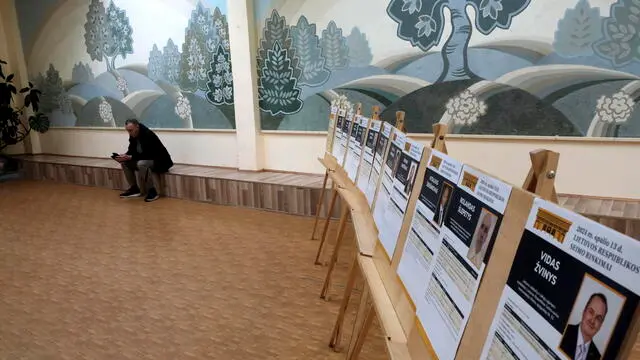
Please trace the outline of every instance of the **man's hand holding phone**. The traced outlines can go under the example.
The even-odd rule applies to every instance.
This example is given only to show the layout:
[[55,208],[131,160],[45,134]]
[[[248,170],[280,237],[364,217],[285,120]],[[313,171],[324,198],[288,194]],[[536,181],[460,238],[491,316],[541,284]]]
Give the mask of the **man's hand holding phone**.
[[112,153],[112,155],[111,157],[115,160],[119,162],[125,162],[131,160],[132,157],[131,156],[126,154],[122,154]]

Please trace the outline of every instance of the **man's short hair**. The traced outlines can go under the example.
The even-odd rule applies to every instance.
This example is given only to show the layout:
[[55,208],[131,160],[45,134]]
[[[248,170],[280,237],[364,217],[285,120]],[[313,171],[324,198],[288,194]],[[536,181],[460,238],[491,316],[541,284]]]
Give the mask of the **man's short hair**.
[[138,125],[140,124],[138,120],[134,118],[130,118],[125,121],[125,126],[130,124],[134,125]]
[[607,299],[604,294],[600,293],[595,293],[591,295],[588,301],[585,306],[585,309],[591,302],[596,297],[601,299],[605,306],[605,313],[604,315],[605,317],[608,311],[608,304]]

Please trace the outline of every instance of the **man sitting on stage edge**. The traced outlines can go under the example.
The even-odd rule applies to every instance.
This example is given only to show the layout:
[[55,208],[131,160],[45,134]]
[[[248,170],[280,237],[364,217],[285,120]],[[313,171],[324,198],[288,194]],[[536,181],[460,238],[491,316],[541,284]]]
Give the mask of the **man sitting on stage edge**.
[[[130,188],[119,196],[124,198],[137,197],[146,192],[145,202],[150,202],[159,198],[160,181],[159,174],[166,173],[174,165],[169,153],[156,134],[143,124],[139,123],[137,119],[128,119],[125,123],[125,128],[129,135],[129,143],[128,150],[125,154],[121,154],[113,157],[116,161],[120,162]],[[138,171],[137,177],[136,170]]]
[[599,360],[602,355],[592,340],[594,336],[598,333],[604,321],[608,309],[606,297],[600,293],[593,293],[590,297],[583,311],[580,323],[575,325],[568,325],[560,344],[562,351],[573,360]]

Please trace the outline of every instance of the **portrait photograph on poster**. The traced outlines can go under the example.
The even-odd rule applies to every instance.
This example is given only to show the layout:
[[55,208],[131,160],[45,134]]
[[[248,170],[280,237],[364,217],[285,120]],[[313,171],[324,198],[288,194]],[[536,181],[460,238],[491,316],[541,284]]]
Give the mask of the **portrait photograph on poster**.
[[[464,165],[458,182],[452,192],[449,206],[444,216],[439,238],[440,246],[432,261],[432,268],[428,277],[423,301],[417,303],[422,304],[417,310],[417,315],[430,343],[439,359],[454,359],[475,300],[475,296],[481,281],[503,218],[505,209],[513,187],[501,181]],[[447,200],[444,188],[439,203]]]
[[480,217],[473,234],[467,257],[476,268],[479,269],[484,259],[490,240],[492,237],[499,217],[486,208],[482,208],[480,215]]
[[559,348],[566,356],[572,359],[599,360],[607,347],[614,328],[617,322],[626,298],[615,290],[604,284],[586,272],[567,325],[562,336]]
[[415,182],[416,172],[417,174],[418,163],[414,162],[411,162],[410,168],[408,173],[407,182],[404,187],[403,191],[405,195],[409,196],[413,188],[413,186]]
[[424,295],[427,290],[427,283],[425,279],[429,279],[432,266],[432,261],[441,246],[440,230],[446,213],[451,202],[451,196],[459,179],[462,169],[461,163],[445,154],[432,149],[430,157],[416,206],[413,212],[410,226],[398,266],[397,273],[412,301],[417,309],[423,307]]
[[530,213],[523,233],[504,289],[480,359],[503,360],[507,359],[520,360],[548,359],[569,360],[616,360],[638,304],[640,262],[640,242],[616,232],[600,224],[541,199],[536,199]]
[[449,206],[452,194],[455,186],[451,183],[444,181],[442,187],[440,191],[440,197],[433,217],[433,221],[440,227],[442,226],[444,220],[445,214]]

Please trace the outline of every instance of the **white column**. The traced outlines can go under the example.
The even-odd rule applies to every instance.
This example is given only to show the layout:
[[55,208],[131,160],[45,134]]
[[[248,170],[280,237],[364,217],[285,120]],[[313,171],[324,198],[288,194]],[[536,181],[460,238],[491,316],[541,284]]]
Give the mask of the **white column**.
[[[3,35],[0,42],[3,43],[0,47],[0,57],[9,63],[5,65],[5,75],[8,73],[14,73],[15,77],[13,82],[19,90],[28,84],[28,76],[27,67],[24,56],[15,6],[14,0],[2,0],[0,3],[0,35]],[[29,137],[26,138],[23,145],[26,153],[42,153],[38,132],[32,131]],[[14,97],[22,105],[23,98]],[[24,120],[27,121],[27,117],[32,114],[28,113]]]
[[233,70],[235,113],[237,143],[238,169],[243,170],[258,171],[264,168],[264,147],[260,132],[260,116],[258,108],[258,99],[256,61],[257,48],[253,4],[253,0],[227,0],[229,24],[229,33],[231,52],[231,59]]

